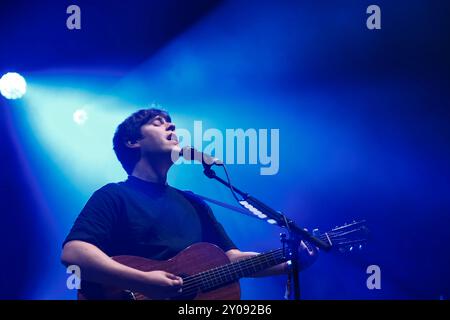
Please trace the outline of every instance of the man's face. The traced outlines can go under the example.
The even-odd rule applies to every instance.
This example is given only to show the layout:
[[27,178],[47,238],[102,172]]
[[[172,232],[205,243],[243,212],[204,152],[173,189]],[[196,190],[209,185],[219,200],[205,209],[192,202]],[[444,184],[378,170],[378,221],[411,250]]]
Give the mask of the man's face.
[[138,140],[141,150],[141,154],[145,156],[146,155],[163,154],[167,153],[169,154],[174,151],[178,152],[182,149],[179,146],[178,139],[175,133],[175,126],[173,123],[169,122],[162,116],[158,115],[150,120],[140,128],[142,138]]

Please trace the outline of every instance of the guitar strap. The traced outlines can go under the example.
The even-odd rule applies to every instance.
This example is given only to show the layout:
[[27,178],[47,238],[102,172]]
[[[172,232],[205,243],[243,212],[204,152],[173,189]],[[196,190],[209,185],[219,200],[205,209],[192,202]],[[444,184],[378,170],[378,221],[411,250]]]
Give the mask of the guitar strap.
[[257,217],[250,213],[246,210],[239,207],[235,206],[210,198],[194,193],[191,191],[181,191],[188,197],[192,197],[200,199],[227,209],[255,218],[255,217]]

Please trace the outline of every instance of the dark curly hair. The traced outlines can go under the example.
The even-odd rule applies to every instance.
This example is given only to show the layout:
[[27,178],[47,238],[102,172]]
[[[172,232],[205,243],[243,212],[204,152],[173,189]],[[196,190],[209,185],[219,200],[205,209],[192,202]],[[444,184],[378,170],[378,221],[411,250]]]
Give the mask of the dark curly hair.
[[141,126],[148,122],[151,119],[157,116],[162,116],[166,121],[171,122],[171,119],[169,115],[166,111],[154,108],[148,109],[141,109],[127,117],[116,129],[113,139],[113,149],[118,159],[125,170],[130,176],[135,166],[140,159],[140,149],[129,148],[126,144],[130,141],[135,143],[138,139],[142,138],[140,130]]

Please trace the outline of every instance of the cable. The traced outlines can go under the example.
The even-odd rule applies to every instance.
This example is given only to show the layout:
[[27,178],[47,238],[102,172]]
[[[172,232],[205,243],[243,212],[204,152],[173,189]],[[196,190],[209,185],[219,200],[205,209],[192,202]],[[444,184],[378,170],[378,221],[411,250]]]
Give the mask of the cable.
[[240,205],[242,206],[243,205],[239,202],[246,199],[239,200],[234,190],[233,189],[231,182],[231,179],[228,173],[228,171],[224,163],[222,166],[224,170],[225,174],[227,178],[227,183],[228,181],[229,188],[233,196],[239,204]]

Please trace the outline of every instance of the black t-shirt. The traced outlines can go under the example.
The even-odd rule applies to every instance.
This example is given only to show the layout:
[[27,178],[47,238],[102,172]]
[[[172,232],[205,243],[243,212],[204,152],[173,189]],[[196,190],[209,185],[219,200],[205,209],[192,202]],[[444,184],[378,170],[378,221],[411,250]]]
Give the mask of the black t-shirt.
[[93,244],[110,256],[123,255],[133,255],[158,260],[165,260],[172,257],[190,245],[199,242],[208,242],[216,245],[225,251],[232,249],[236,247],[214,216],[209,206],[191,192],[184,192],[167,185],[160,185],[129,176],[127,180],[123,182],[108,184],[96,191],[88,201],[76,220],[64,243],[73,240],[80,240]]

